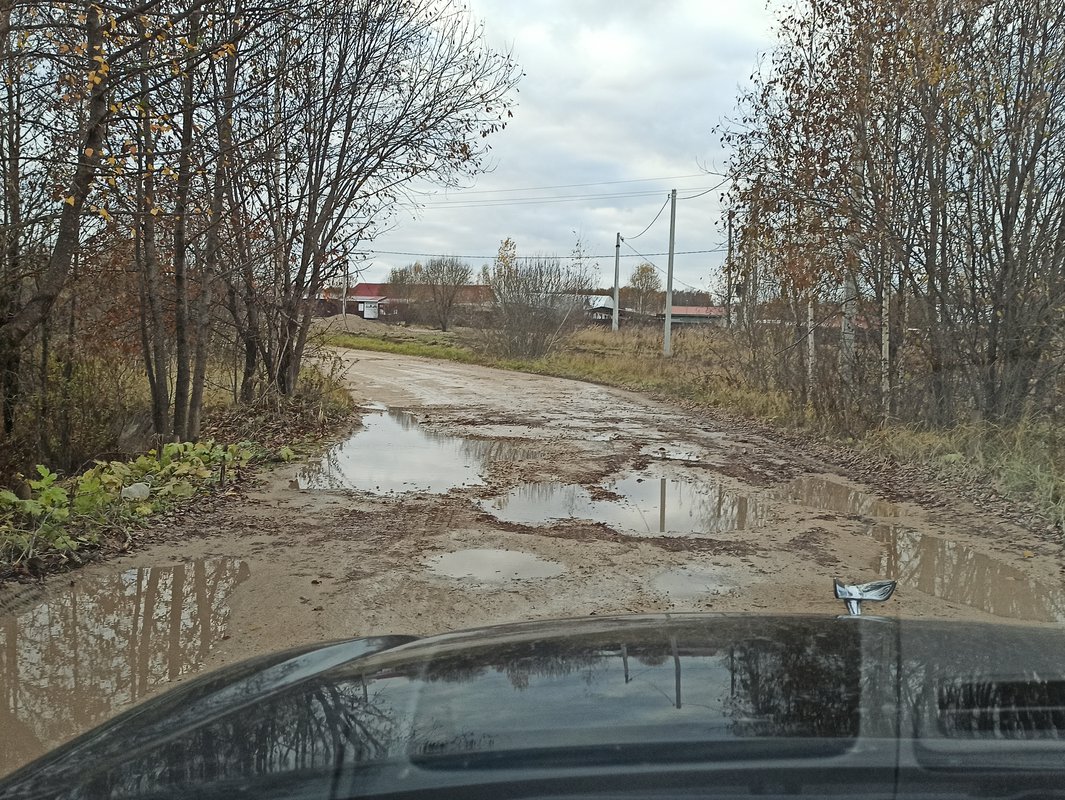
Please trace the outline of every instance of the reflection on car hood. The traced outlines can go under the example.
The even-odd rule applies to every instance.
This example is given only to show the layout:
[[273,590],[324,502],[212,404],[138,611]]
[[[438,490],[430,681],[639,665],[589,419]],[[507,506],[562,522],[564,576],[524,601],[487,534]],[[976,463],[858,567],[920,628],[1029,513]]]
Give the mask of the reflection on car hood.
[[897,792],[910,774],[943,775],[957,768],[1037,773],[1060,769],[1065,756],[1065,634],[1058,629],[888,620],[876,618],[767,617],[747,615],[660,615],[541,622],[497,627],[415,640],[405,636],[360,639],[281,654],[217,672],[126,713],[1,782],[0,797],[120,797],[225,795],[249,789],[257,796],[353,796],[521,780],[524,786],[547,775],[572,781],[588,773],[629,775],[652,769],[659,775],[742,768],[739,782],[751,790],[778,766],[793,770],[862,770],[869,780],[888,780]]

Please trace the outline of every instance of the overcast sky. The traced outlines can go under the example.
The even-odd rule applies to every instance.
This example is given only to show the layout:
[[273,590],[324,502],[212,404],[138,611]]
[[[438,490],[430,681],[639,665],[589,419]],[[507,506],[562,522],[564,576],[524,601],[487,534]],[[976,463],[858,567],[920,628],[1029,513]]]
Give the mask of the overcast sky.
[[[511,47],[524,72],[513,117],[506,130],[489,138],[491,171],[476,178],[466,190],[439,192],[419,209],[399,212],[390,231],[377,238],[361,280],[384,281],[390,269],[435,254],[463,256],[477,270],[494,256],[503,237],[514,238],[520,255],[543,253],[569,256],[579,235],[586,253],[597,257],[601,286],[612,285],[615,233],[630,240],[622,245],[622,285],[644,254],[664,272],[668,247],[669,210],[642,236],[635,238],[656,216],[674,187],[683,199],[718,185],[725,159],[713,128],[735,112],[737,94],[771,44],[772,13],[759,0],[469,0],[474,14],[484,21],[488,42],[498,49]],[[674,288],[715,288],[722,252],[679,254],[689,250],[721,250],[726,236],[720,225],[719,190],[678,202]]]

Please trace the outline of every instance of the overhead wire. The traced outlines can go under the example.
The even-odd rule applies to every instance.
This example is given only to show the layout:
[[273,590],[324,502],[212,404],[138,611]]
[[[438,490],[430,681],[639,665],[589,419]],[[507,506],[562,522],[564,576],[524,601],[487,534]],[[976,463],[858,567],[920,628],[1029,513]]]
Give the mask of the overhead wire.
[[504,189],[460,190],[462,194],[485,194],[523,191],[542,191],[567,188],[578,188],[590,186],[609,185],[616,185],[634,183],[673,180],[677,180],[698,177],[704,177],[706,173],[696,173],[687,175],[654,177],[656,178],[633,179],[554,185],[531,187],[519,187]]
[[[650,265],[661,274],[668,277],[667,272],[663,270],[646,255],[641,253],[626,242],[626,246],[640,257],[644,259],[646,263]],[[697,291],[706,291],[698,287],[694,286],[678,278],[674,274],[673,281],[682,284],[692,290]],[[655,256],[668,255],[668,253],[650,254]],[[674,256],[679,255],[675,251]],[[703,251],[706,252],[713,252],[711,251]]]
[[602,200],[613,200],[653,196],[659,194],[661,190],[646,190],[635,192],[586,194],[580,195],[558,195],[542,197],[496,198],[473,199],[468,201],[459,199],[449,201],[425,202],[418,206],[423,210],[455,209],[468,208],[483,208],[578,201],[583,202]]
[[[366,252],[367,256],[384,255],[393,255],[432,258],[444,258],[448,257],[473,260],[484,259],[495,259],[498,254],[484,255],[464,255],[445,253],[433,253],[368,249]],[[673,255],[693,255],[726,252],[727,248],[712,248],[706,249],[683,251],[675,251]],[[621,254],[621,258],[632,258],[637,257],[646,258],[650,256],[667,256],[668,252],[653,253],[645,255],[630,247],[636,255]],[[584,255],[585,259],[613,259],[614,253],[602,255]]]
[[659,218],[671,200],[668,194],[666,199],[662,206],[652,220],[644,229],[641,233],[631,237],[622,237],[623,240],[628,239],[634,240],[639,238],[649,230]]
[[[486,208],[513,205],[519,205],[643,197],[658,194],[662,190],[648,190],[633,192],[563,195],[543,197],[491,198],[476,199],[467,201],[462,198],[421,203],[421,209],[434,209]],[[473,190],[462,194],[488,194],[518,191],[534,191],[604,185],[611,185],[699,177],[706,173],[696,173],[691,175],[571,184],[550,186],[492,190]],[[436,257],[451,257],[469,259],[493,259],[497,255],[460,255],[371,249],[366,251],[367,256],[390,255],[431,258]],[[647,226],[635,236],[621,237],[622,241],[635,240],[647,233],[659,219],[670,201],[668,194],[663,204]],[[690,255],[725,252],[726,248],[706,249],[674,252],[674,255]],[[730,179],[726,178],[716,185],[680,199],[695,199],[719,188]],[[650,261],[649,257],[627,244],[634,255],[624,254],[625,258],[641,257],[648,261],[658,272],[665,274],[662,269]],[[614,254],[585,256],[594,259],[611,259]],[[694,290],[699,288],[677,279],[680,283]],[[665,256],[669,253],[654,253],[650,256]]]

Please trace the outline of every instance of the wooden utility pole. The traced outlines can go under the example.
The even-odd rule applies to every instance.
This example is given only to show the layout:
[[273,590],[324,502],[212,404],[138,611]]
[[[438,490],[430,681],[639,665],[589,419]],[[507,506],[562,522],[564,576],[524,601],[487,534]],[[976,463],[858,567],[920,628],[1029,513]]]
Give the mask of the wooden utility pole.
[[675,239],[676,209],[677,192],[674,188],[671,192],[671,210],[666,292],[665,303],[665,311],[664,334],[663,355],[667,357],[671,356],[672,297]]
[[620,246],[622,238],[619,231],[616,235],[615,260],[612,324],[612,330],[616,332],[619,328],[619,294],[620,272]]

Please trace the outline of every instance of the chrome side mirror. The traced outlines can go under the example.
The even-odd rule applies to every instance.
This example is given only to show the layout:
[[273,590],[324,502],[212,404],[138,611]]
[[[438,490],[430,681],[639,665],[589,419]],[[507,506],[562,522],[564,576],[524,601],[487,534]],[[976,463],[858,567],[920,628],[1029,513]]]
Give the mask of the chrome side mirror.
[[836,598],[843,600],[850,614],[856,616],[861,615],[861,604],[862,600],[879,601],[884,601],[890,598],[898,584],[896,580],[884,580],[855,585],[846,585],[842,583],[838,579],[834,579],[834,588]]

